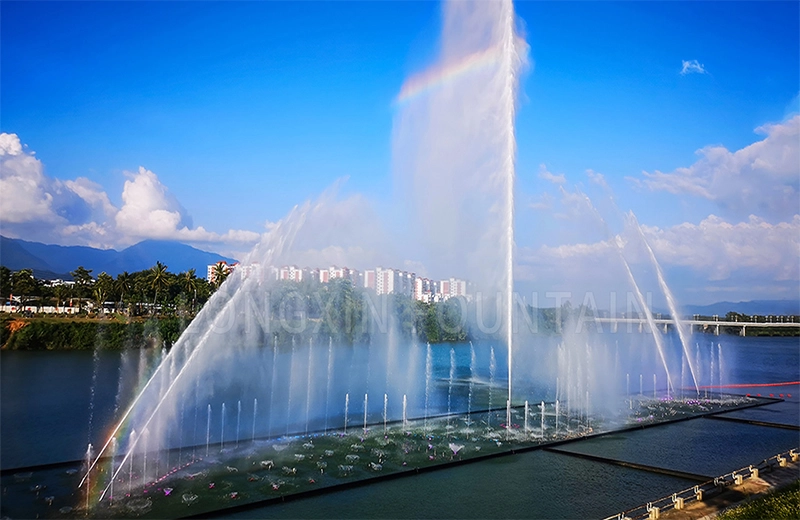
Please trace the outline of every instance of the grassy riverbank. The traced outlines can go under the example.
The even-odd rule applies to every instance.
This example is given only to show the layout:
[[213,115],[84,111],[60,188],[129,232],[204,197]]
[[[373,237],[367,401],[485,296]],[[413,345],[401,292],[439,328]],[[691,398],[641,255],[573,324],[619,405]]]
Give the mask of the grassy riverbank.
[[126,320],[71,317],[51,318],[18,318],[3,314],[0,318],[0,344],[3,350],[92,350],[96,348],[107,350],[117,350],[147,346],[164,345],[168,347],[174,343],[188,324],[186,320],[175,318]]
[[784,519],[788,520],[800,518],[800,479],[785,488],[777,490],[764,496],[727,510],[717,516],[717,520],[739,520]]

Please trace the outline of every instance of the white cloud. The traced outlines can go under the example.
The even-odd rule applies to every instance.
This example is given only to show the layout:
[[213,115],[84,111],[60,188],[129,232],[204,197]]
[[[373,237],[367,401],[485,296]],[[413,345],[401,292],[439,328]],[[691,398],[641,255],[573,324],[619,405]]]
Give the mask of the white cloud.
[[702,64],[701,64],[696,60],[691,60],[687,61],[682,59],[682,68],[680,72],[681,75],[684,75],[692,73],[706,74],[707,72]]
[[84,177],[79,177],[73,180],[60,180],[45,175],[43,164],[32,151],[27,151],[16,134],[1,133],[0,138],[0,218],[3,233],[9,236],[60,244],[85,245],[104,248],[129,245],[142,239],[155,239],[205,243],[251,244],[259,240],[260,234],[242,230],[230,230],[222,234],[207,231],[204,227],[193,227],[191,219],[186,211],[153,172],[141,167],[137,172],[127,173],[129,179],[125,182],[122,195],[123,205],[119,210],[111,203],[108,195],[101,186]]
[[564,174],[555,175],[548,171],[545,164],[540,164],[539,169],[539,177],[552,183],[557,184],[566,184],[566,179]]
[[117,228],[128,236],[136,238],[147,238],[170,239],[180,230],[190,231],[191,223],[185,210],[152,172],[140,166],[138,172],[132,173],[128,172],[129,179],[125,181],[122,195],[123,205],[115,218]]
[[21,223],[33,220],[52,223],[61,220],[55,212],[53,207],[54,199],[53,194],[49,192],[53,183],[44,176],[42,163],[32,154],[24,152],[17,134],[1,133],[0,138],[0,210],[4,225]]
[[715,215],[711,215],[698,224],[685,223],[665,229],[652,226],[641,226],[658,259],[668,264],[688,267],[706,274],[709,280],[722,280],[730,278],[734,273],[743,271],[758,272],[766,278],[781,281],[797,281],[800,277],[800,216],[796,215],[791,221],[771,224],[758,217],[751,215],[747,221],[733,224]]
[[797,214],[799,209],[798,189],[800,184],[800,114],[782,123],[765,125],[756,129],[757,133],[765,134],[765,138],[734,152],[722,146],[708,146],[698,151],[700,159],[691,166],[679,168],[669,174],[658,171],[653,173],[643,172],[643,178],[628,178],[634,185],[653,191],[666,191],[677,195],[686,194],[705,198],[717,202],[723,213],[739,218],[745,218],[751,214],[757,214],[773,220],[786,220]]
[[[800,276],[800,216],[796,216],[789,222],[771,224],[753,215],[743,222],[731,223],[715,215],[711,215],[697,224],[685,223],[667,228],[642,225],[642,231],[660,263],[667,268],[688,270],[696,280],[740,282],[744,279],[758,280],[763,283],[771,281],[785,284],[790,281],[795,288]],[[523,272],[533,279],[591,279],[606,276],[610,273],[623,280],[616,249],[608,240],[589,243],[577,243],[554,246],[541,245],[538,249],[522,248],[518,260]],[[617,237],[629,262],[638,264],[650,262],[637,236],[633,234],[634,238]]]

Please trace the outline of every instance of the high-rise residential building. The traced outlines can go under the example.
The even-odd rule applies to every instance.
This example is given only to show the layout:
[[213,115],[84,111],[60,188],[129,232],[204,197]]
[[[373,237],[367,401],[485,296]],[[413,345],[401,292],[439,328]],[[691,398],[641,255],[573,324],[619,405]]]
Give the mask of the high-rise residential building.
[[297,281],[296,282],[302,281],[303,277],[303,271],[299,267],[292,265],[294,266],[284,266],[280,268],[279,273],[279,280]]
[[319,272],[318,278],[321,283],[326,283],[332,280],[339,278],[350,280],[355,285],[359,285],[358,283],[360,279],[359,272],[356,270],[351,269],[347,267],[342,267],[332,266],[326,269],[320,269]]
[[375,290],[378,295],[394,293],[395,283],[395,270],[390,268],[385,269],[381,267],[377,267],[375,271]]
[[467,285],[466,281],[452,277],[447,280],[442,280],[440,286],[442,298],[445,300],[451,297],[456,297],[458,296],[467,297]]
[[376,290],[377,281],[376,278],[376,270],[366,270],[363,274],[363,287],[371,289]]

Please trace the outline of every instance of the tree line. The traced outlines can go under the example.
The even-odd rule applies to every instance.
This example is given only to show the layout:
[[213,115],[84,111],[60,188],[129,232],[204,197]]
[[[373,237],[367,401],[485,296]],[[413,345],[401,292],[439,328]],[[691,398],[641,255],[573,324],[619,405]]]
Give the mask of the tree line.
[[[375,337],[393,332],[402,338],[433,343],[499,338],[502,333],[493,302],[481,304],[462,297],[427,303],[402,294],[377,295],[373,290],[356,286],[350,280],[338,278],[322,284],[317,278],[300,281],[272,280],[260,285],[250,300],[257,307],[245,311],[257,316],[264,330],[265,341],[287,344],[299,341],[327,342],[329,338],[338,344],[355,344],[369,342]],[[54,285],[36,278],[30,268],[14,272],[0,266],[0,296],[5,300],[12,295],[23,307],[75,306],[85,315],[97,314],[102,309],[123,314],[128,317],[148,317],[192,319],[231,273],[225,264],[219,264],[214,268],[212,284],[197,276],[194,269],[178,273],[171,273],[165,264],[158,262],[152,268],[131,273],[124,272],[114,277],[103,272],[94,277],[91,270],[80,266],[70,273],[75,283]],[[558,334],[568,318],[588,313],[581,307],[573,310],[568,303],[560,309],[538,309],[528,306],[516,310],[521,322],[536,323],[537,332]]]
[[32,269],[23,269],[13,272],[5,266],[0,267],[0,298],[6,301],[13,295],[19,306],[40,308],[46,306],[62,307],[69,306],[78,307],[80,313],[95,313],[102,309],[123,313],[129,316],[193,316],[227,277],[228,272],[224,265],[219,265],[221,273],[215,273],[215,284],[210,284],[203,278],[197,277],[195,269],[177,273],[170,272],[165,264],[158,262],[152,268],[130,273],[126,271],[113,277],[104,271],[93,277],[91,269],[80,266],[70,273],[74,283],[53,284],[35,277]]

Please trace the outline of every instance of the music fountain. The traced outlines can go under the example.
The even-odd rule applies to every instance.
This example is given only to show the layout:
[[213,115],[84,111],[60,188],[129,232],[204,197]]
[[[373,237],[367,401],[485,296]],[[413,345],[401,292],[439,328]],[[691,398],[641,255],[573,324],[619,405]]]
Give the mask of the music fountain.
[[[511,0],[499,2],[446,3],[440,63],[406,83],[397,99],[396,143],[399,173],[413,186],[425,182],[433,192],[442,188],[449,194],[434,208],[419,203],[417,218],[463,240],[430,248],[443,265],[462,265],[477,289],[470,301],[458,300],[465,327],[485,333],[471,342],[431,345],[419,340],[415,329],[403,325],[392,298],[342,284],[317,287],[325,298],[296,291],[276,302],[277,285],[265,268],[233,272],[168,352],[143,349],[136,388],[99,445],[89,445],[83,463],[51,466],[3,477],[10,494],[37,497],[20,510],[31,517],[177,517],[219,512],[421,472],[627,428],[634,428],[757,403],[754,398],[710,394],[703,388],[724,378],[724,358],[717,346],[697,343],[676,321],[676,334],[664,334],[652,321],[652,314],[616,239],[610,238],[628,275],[627,281],[648,324],[643,332],[608,334],[586,325],[580,333],[569,319],[560,334],[536,333],[532,315],[514,295],[514,121],[519,77],[527,63],[527,45],[519,33]],[[296,208],[267,234],[242,265],[273,266],[288,262],[321,208],[332,202],[325,198]],[[673,316],[679,314],[653,253],[649,254]]]

